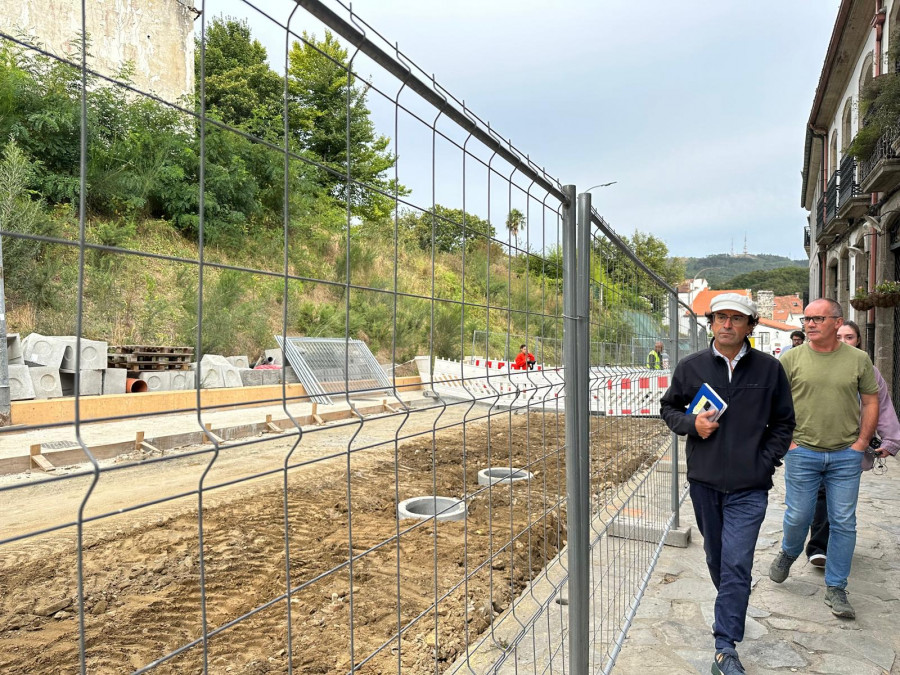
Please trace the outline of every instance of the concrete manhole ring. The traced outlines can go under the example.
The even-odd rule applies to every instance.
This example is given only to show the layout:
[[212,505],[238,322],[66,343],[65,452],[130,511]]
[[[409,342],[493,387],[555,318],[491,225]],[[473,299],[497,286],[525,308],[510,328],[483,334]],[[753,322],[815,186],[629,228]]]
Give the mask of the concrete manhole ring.
[[501,484],[505,484],[519,481],[530,480],[533,478],[533,474],[523,469],[512,467],[492,467],[483,469],[478,472],[478,485]]
[[467,512],[467,507],[464,501],[456,498],[439,496],[423,496],[403,500],[398,506],[398,516],[402,519],[413,518],[422,520],[432,518],[441,521],[456,521],[465,519]]

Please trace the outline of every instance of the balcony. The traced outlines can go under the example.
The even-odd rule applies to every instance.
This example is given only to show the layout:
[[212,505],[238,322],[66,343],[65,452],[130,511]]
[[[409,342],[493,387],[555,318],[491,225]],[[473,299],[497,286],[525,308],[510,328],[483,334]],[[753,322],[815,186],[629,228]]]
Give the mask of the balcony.
[[827,183],[825,194],[819,199],[816,209],[816,241],[820,243],[827,234],[833,236],[842,232],[848,221],[837,219],[838,195],[838,181],[839,175],[836,171]]
[[836,217],[838,197],[838,172],[835,172],[829,180],[827,184],[825,196],[825,224],[828,228]]
[[837,217],[842,220],[861,217],[866,211],[870,203],[869,196],[861,190],[858,180],[858,164],[852,155],[846,154],[841,162],[839,171],[840,177],[838,197]]
[[900,159],[897,152],[893,147],[900,134],[900,126],[889,127],[877,142],[875,149],[869,158],[859,164],[859,181],[862,191],[866,193],[889,191],[900,185]]
[[806,226],[804,229],[804,248],[808,256],[810,252],[811,238],[810,227]]
[[824,231],[824,196],[819,198],[816,205],[816,226],[815,230],[816,234],[816,241],[818,242]]

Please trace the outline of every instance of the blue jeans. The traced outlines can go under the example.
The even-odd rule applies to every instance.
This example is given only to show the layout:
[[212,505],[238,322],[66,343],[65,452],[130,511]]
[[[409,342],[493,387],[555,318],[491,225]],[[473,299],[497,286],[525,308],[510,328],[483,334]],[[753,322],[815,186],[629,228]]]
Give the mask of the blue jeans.
[[788,452],[785,458],[786,509],[783,524],[783,537],[782,548],[786,554],[796,558],[803,552],[804,544],[814,514],[817,492],[821,483],[825,486],[830,534],[828,540],[825,574],[825,584],[830,587],[846,588],[856,541],[856,508],[860,483],[862,454],[849,448],[830,452],[818,452],[799,446]]
[[707,564],[711,578],[718,592],[715,604],[715,622],[714,629],[716,650],[733,647],[743,639],[747,608],[751,589],[751,573],[755,548],[760,528],[766,512],[768,497],[768,490],[746,490],[730,493],[725,493],[691,482],[690,493],[699,530],[703,537]]

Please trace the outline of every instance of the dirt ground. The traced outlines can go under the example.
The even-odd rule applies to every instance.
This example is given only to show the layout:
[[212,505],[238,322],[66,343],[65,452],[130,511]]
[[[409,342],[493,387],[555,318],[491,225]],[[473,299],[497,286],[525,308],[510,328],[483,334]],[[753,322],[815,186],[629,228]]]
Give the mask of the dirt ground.
[[[127,458],[104,469],[85,506],[83,531],[84,629],[88,673],[122,673],[153,666],[152,673],[200,673],[206,651],[210,673],[285,673],[291,657],[294,673],[347,673],[354,663],[362,673],[431,673],[448,667],[565,544],[565,462],[563,418],[556,415],[471,414],[463,426],[459,410],[442,415],[426,414],[326,427],[305,435],[295,450],[293,440],[264,440],[218,452],[210,470],[210,448],[192,448],[154,463],[153,457]],[[38,483],[20,477],[6,483],[0,524],[6,544],[0,547],[0,673],[79,673],[78,563],[75,522],[91,481],[73,468],[66,480]],[[667,433],[659,419],[593,418],[592,423],[592,482],[597,492],[622,482],[654,458]],[[396,500],[431,494],[468,498],[468,518],[461,522],[396,521]],[[534,479],[489,489],[476,483],[479,468],[510,465],[529,469]],[[286,568],[290,570],[291,601],[286,603]],[[435,423],[451,427],[432,434]],[[44,528],[58,528],[39,536],[32,534]],[[204,646],[204,629],[212,635]]]

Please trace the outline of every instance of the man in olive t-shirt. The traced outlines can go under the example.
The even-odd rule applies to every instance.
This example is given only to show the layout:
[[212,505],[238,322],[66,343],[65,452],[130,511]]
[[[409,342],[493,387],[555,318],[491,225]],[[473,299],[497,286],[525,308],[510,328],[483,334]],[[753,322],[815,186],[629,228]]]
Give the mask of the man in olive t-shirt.
[[856,541],[856,510],[863,455],[876,429],[878,414],[878,388],[872,364],[867,354],[837,340],[837,330],[843,323],[841,305],[829,299],[819,299],[805,307],[803,320],[809,341],[805,344],[793,348],[780,360],[791,386],[796,422],[791,448],[785,457],[786,512],[784,516],[782,549],[771,565],[769,577],[778,584],[786,580],[791,565],[802,551],[814,511],[818,487],[825,483],[830,531],[825,574],[826,589],[825,602],[836,616],[855,618],[855,612],[847,600],[845,591]]

